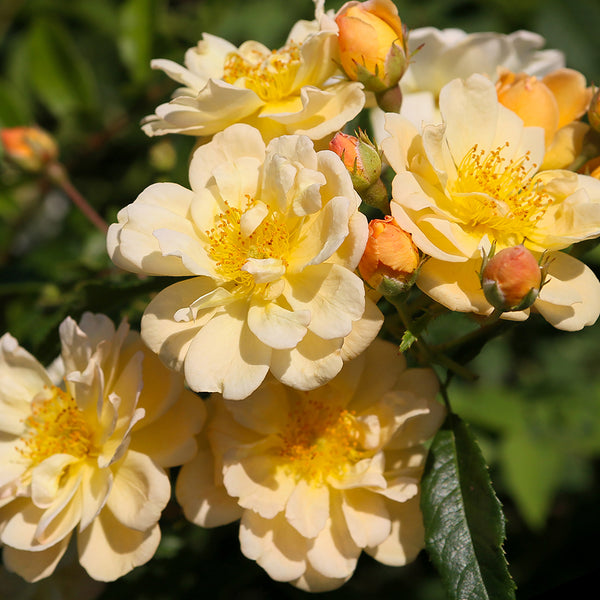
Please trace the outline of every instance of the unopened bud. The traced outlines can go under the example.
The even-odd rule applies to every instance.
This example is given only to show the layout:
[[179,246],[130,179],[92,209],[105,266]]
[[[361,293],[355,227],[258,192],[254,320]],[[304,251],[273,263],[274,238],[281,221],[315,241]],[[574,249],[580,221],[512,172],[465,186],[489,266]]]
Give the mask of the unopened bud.
[[596,132],[600,133],[600,88],[596,88],[593,96],[591,100],[587,115],[590,125]]
[[375,147],[364,134],[360,134],[360,138],[339,132],[334,137],[329,144],[329,149],[336,153],[341,158],[345,165],[351,176],[354,187],[359,193],[366,190],[379,180],[381,172],[381,158],[378,151]]
[[58,156],[58,148],[53,138],[45,131],[37,127],[14,127],[0,130],[0,137],[7,157],[21,168],[28,171],[39,172],[49,163],[55,161]]
[[480,275],[482,289],[488,302],[495,308],[502,311],[514,311],[523,310],[531,306],[537,298],[544,283],[544,269],[538,262],[531,252],[522,245],[506,248],[491,256],[484,259]]
[[419,249],[413,243],[411,235],[402,229],[396,222],[394,218],[388,215],[383,220],[375,219],[369,222],[368,231],[368,238],[363,256],[358,266],[361,277],[372,287],[390,295],[399,293],[409,288],[414,281],[420,261]]
[[408,67],[407,50],[407,32],[398,15],[397,8],[391,0],[368,0],[364,2],[352,1],[343,5],[336,15],[335,20],[338,26],[338,35],[341,65],[349,79],[361,82],[368,91],[380,92],[396,85]]

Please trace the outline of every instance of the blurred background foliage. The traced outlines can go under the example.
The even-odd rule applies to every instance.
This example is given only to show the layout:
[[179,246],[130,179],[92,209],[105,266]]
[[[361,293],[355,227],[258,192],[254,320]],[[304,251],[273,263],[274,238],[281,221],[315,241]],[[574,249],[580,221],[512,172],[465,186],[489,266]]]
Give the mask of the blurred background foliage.
[[[161,57],[179,61],[205,30],[237,44],[252,38],[274,48],[281,45],[295,20],[313,18],[311,0],[95,0],[87,3],[64,0],[2,0],[0,7],[0,127],[39,124],[57,139],[63,161],[75,185],[108,223],[115,221],[117,211],[153,182],[164,180],[187,184],[187,161],[194,139],[181,136],[148,139],[139,128],[140,120],[168,98],[176,85],[163,74],[149,69],[150,58]],[[545,591],[598,569],[600,477],[600,324],[575,334],[556,331],[538,318],[533,318],[488,345],[469,367],[480,376],[476,383],[454,382],[449,392],[455,410],[471,424],[480,441],[508,519],[506,553],[518,587],[517,598],[542,598]],[[0,157],[0,330],[9,331],[44,363],[57,355],[57,325],[68,315],[78,318],[84,310],[104,312],[116,320],[125,315],[136,325],[151,294],[166,284],[157,278],[142,279],[116,270],[106,255],[104,237],[48,181],[21,173]],[[1,598],[91,598],[100,592],[102,599],[184,599],[202,596],[227,599],[298,598],[306,595],[288,585],[275,583],[239,552],[236,525],[208,531],[186,523],[175,503],[167,508],[163,521],[163,541],[154,560],[113,584],[88,587],[76,564],[62,566],[52,579],[32,586],[0,571]],[[547,38],[547,46],[565,51],[568,66],[581,70],[591,82],[600,82],[600,3],[593,0],[395,0],[407,26],[457,27],[469,31],[534,30]],[[402,569],[388,568],[363,555],[353,579],[329,598],[405,597],[414,600],[441,600],[444,593],[424,553],[414,564]],[[468,317],[448,314],[431,328],[430,336],[443,340],[470,327]],[[593,249],[582,258],[600,274],[600,252]],[[343,2],[327,2],[327,8],[337,9]]]

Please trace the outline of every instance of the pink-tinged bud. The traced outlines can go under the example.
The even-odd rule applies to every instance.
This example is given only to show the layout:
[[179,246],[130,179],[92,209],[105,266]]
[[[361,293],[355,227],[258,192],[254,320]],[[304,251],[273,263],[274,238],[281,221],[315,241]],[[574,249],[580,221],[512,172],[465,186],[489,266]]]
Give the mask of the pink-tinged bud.
[[480,276],[482,288],[488,302],[497,309],[503,311],[513,311],[524,310],[533,304],[539,294],[544,282],[544,269],[538,262],[531,252],[522,245],[503,249],[490,258],[486,257],[484,259]]
[[587,115],[590,125],[596,132],[600,133],[600,88],[596,88],[593,96],[591,100]]
[[47,164],[56,160],[58,156],[58,148],[53,138],[45,131],[37,127],[15,127],[0,130],[0,137],[7,157],[21,168],[28,171],[37,172],[42,170]]
[[408,67],[407,50],[407,32],[400,20],[396,6],[389,0],[368,0],[364,2],[352,1],[342,5],[335,18],[339,30],[338,35],[341,65],[349,79],[361,82],[368,91],[380,92],[396,85]]
[[329,149],[336,153],[341,158],[345,165],[351,176],[354,187],[359,193],[367,189],[379,180],[381,172],[381,158],[377,149],[368,139],[365,135],[361,133],[359,138],[357,137],[338,132],[329,143]]
[[419,251],[413,242],[411,235],[403,230],[396,222],[394,218],[388,215],[383,220],[377,219],[370,221],[368,226],[369,234],[364,253],[358,266],[361,277],[372,287],[386,293],[398,293],[408,288],[414,281],[420,261]]

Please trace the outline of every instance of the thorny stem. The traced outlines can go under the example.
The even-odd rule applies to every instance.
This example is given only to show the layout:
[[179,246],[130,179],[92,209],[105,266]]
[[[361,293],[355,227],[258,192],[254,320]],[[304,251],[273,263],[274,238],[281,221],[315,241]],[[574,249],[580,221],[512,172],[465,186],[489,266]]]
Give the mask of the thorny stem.
[[104,220],[94,209],[72,184],[64,167],[59,163],[51,163],[46,167],[46,172],[51,181],[62,189],[71,200],[90,222],[104,234],[108,232],[108,225]]

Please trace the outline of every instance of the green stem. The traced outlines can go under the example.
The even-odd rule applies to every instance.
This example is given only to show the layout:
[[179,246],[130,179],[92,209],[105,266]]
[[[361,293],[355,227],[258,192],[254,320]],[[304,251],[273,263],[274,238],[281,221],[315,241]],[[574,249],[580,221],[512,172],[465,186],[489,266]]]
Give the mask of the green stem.
[[473,380],[478,377],[465,367],[444,354],[432,349],[420,335],[416,335],[411,329],[412,322],[405,309],[400,296],[385,298],[395,307],[402,322],[406,330],[412,333],[415,339],[415,342],[426,362],[438,364],[468,380]]

